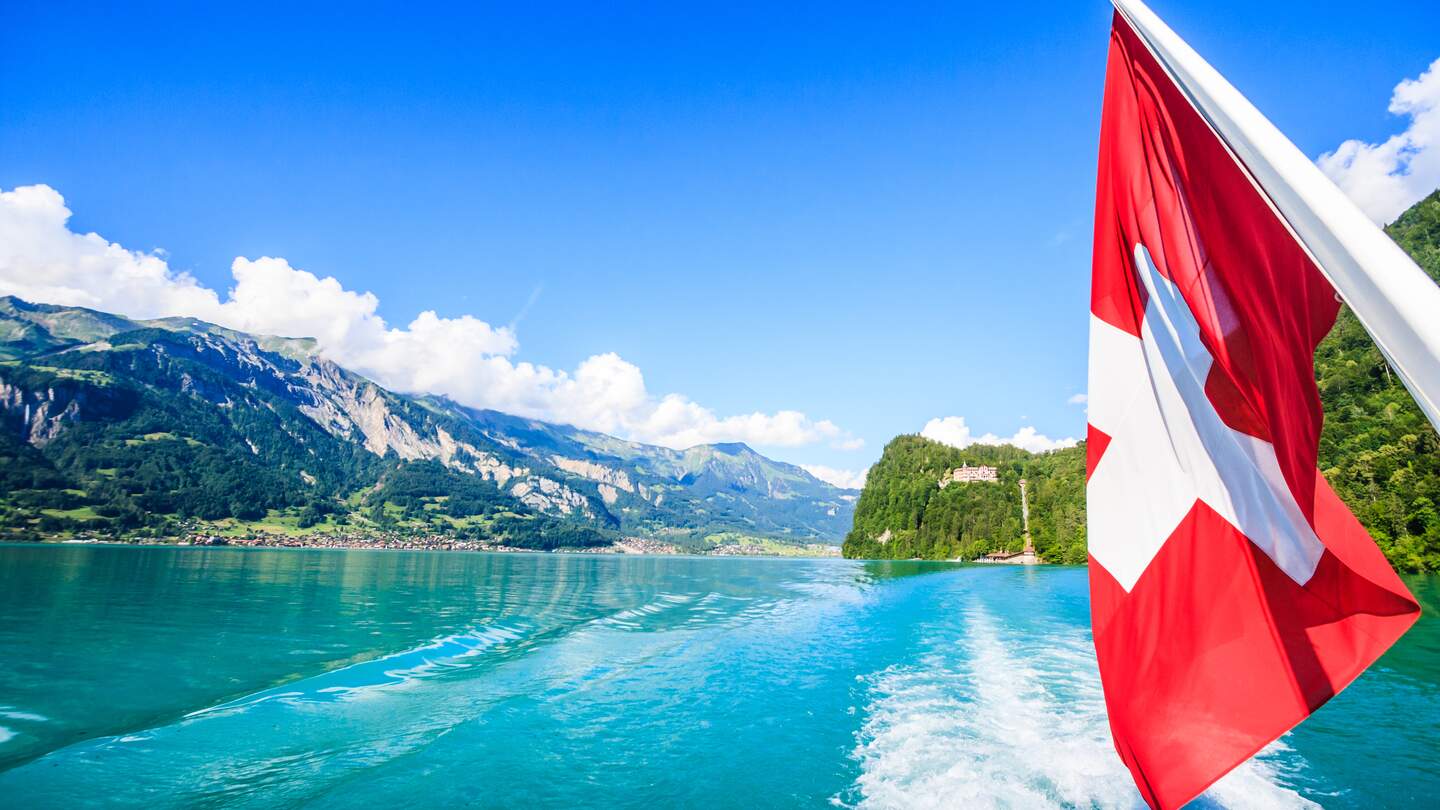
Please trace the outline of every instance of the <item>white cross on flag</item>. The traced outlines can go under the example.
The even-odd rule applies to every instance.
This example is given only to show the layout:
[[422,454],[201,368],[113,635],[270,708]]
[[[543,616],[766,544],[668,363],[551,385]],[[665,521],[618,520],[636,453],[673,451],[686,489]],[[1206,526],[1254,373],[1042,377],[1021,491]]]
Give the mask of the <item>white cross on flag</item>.
[[1335,321],[1341,293],[1434,423],[1440,418],[1440,289],[1230,85],[1138,1],[1116,0],[1102,119],[1092,288],[1087,501],[1093,631],[1115,745],[1147,802],[1156,809],[1180,806],[1336,695],[1385,651],[1418,617],[1419,607],[1368,535],[1315,469],[1323,415],[1314,376],[1314,350]]

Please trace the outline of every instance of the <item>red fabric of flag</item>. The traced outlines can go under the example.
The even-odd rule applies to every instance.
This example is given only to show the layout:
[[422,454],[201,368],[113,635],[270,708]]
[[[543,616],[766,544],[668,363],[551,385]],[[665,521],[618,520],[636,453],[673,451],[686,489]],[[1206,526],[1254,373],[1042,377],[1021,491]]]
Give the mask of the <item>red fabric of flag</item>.
[[1380,656],[1418,618],[1419,606],[1368,535],[1315,469],[1323,414],[1314,377],[1314,350],[1333,324],[1338,306],[1334,291],[1244,169],[1118,12],[1112,30],[1102,120],[1093,269],[1088,480],[1093,631],[1115,745],[1151,807],[1178,807],[1312,713]]

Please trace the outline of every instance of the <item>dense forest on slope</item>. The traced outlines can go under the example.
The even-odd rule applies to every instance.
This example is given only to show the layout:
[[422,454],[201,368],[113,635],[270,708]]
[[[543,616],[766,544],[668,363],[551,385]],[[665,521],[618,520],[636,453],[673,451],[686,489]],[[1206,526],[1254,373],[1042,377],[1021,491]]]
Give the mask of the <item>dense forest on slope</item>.
[[[1440,448],[1440,438],[1351,311],[1343,306],[1335,326],[1317,350],[1316,371],[1326,418],[1320,444],[1319,465],[1331,485],[1365,525],[1390,560],[1404,571],[1440,571]],[[1403,214],[1385,230],[1434,279],[1440,282],[1440,192],[1436,192]]]
[[[1050,563],[1085,562],[1084,447],[1036,456],[1012,447],[975,447],[959,450],[908,434],[893,440],[871,472],[856,509],[854,527],[844,544],[845,556],[872,558],[972,559],[994,550],[1021,548],[1018,478],[1029,478],[1032,534],[1039,554]],[[1326,416],[1319,449],[1319,466],[1332,486],[1356,514],[1394,565],[1404,571],[1440,571],[1440,439],[1353,313],[1343,306],[1333,329],[1316,351],[1316,375]],[[1440,282],[1440,191],[1411,208],[1385,230],[1433,278]],[[963,463],[992,465],[1000,468],[1000,483],[937,487],[942,473]]]
[[[1041,556],[1053,562],[1077,563],[1085,561],[1084,484],[1084,446],[1038,455],[1008,446],[974,446],[961,450],[914,435],[903,435],[891,441],[870,474],[855,511],[855,524],[842,549],[847,557],[894,559],[971,559],[996,550],[1018,550],[1024,545],[1018,480],[1028,479],[1032,538]],[[997,467],[999,481],[938,486],[945,472],[964,465]]]

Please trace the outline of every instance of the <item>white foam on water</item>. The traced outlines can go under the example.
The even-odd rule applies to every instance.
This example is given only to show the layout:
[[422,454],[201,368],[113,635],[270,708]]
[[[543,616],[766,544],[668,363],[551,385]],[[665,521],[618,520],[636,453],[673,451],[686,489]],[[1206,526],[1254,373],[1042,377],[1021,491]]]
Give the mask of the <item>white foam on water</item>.
[[633,630],[643,629],[645,619],[691,603],[696,599],[695,595],[661,593],[651,602],[624,609],[596,621],[599,625],[609,625]]
[[[852,755],[861,768],[852,790],[836,802],[870,808],[1030,808],[1034,807],[1143,808],[1143,802],[1111,743],[1099,678],[1088,636],[1074,627],[1048,628],[1044,633],[1020,633],[1003,625],[978,606],[955,618],[964,622],[958,639],[926,655],[918,664],[890,668],[870,677],[865,719]],[[1313,803],[1280,784],[1283,747],[1271,749],[1227,776],[1200,800],[1201,804],[1238,808],[1313,807]]]
[[182,720],[189,721],[244,712],[269,702],[305,703],[353,700],[376,696],[380,693],[413,686],[418,682],[450,670],[461,669],[495,649],[522,639],[525,634],[521,629],[498,625],[483,625],[467,632],[440,637],[413,648],[363,661],[186,714]]
[[[0,718],[12,721],[18,721],[22,723],[39,723],[48,722],[48,718],[36,713],[19,710],[12,706],[6,705],[0,705]],[[14,729],[4,726],[0,726],[0,746],[19,736],[20,732]]]

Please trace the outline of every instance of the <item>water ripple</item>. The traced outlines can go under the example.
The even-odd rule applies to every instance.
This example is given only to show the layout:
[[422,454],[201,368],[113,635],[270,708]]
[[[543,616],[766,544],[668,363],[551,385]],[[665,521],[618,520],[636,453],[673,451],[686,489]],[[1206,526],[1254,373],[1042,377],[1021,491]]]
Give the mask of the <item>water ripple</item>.
[[465,633],[446,636],[411,649],[354,664],[296,682],[286,684],[219,705],[198,710],[187,714],[184,721],[239,712],[268,701],[304,702],[319,703],[357,697],[377,688],[399,685],[467,666],[469,659],[520,640],[526,636],[523,626],[487,625]]

